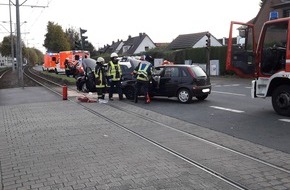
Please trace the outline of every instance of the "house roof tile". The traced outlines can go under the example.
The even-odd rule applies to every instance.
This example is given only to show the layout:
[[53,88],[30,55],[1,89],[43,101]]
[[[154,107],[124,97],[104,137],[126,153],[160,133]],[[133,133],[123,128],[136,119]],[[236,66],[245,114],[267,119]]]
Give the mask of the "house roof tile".
[[179,49],[192,48],[201,38],[205,36],[207,32],[202,32],[198,33],[184,34],[180,35],[176,38],[169,44],[168,49],[174,50]]

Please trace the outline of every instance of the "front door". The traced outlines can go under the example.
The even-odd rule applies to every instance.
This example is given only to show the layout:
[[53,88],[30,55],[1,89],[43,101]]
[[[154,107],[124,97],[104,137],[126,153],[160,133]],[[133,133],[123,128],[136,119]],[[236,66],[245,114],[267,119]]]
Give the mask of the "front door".
[[[233,71],[238,75],[241,77],[254,77],[256,67],[255,62],[254,53],[256,49],[255,41],[254,36],[254,25],[250,24],[236,22],[232,22],[231,25],[230,30],[230,34],[228,42],[227,56],[226,65],[226,69],[229,71]],[[235,34],[238,31],[239,35]],[[234,37],[237,36],[236,38]]]
[[180,75],[179,68],[177,67],[164,67],[164,71],[161,77],[160,76],[159,95],[171,97],[169,96],[175,96],[176,90],[177,89],[180,82]]

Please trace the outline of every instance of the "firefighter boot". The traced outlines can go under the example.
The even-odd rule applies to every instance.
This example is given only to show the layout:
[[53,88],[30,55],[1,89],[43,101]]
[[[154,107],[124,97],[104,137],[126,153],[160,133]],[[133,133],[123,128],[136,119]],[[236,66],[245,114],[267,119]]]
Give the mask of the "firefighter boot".
[[145,103],[148,104],[151,102],[150,97],[148,92],[145,99]]

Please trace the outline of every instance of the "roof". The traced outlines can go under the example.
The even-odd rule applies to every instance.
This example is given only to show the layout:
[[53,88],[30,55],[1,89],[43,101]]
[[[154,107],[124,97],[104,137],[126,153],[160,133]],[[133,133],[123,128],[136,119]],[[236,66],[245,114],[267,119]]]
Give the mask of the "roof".
[[182,49],[191,48],[202,38],[209,32],[202,32],[198,33],[184,34],[180,35],[176,38],[169,44],[168,49],[174,50],[178,49]]
[[113,45],[111,45],[106,49],[105,53],[109,53],[108,54],[115,52],[118,53],[117,50],[117,49],[120,44],[120,43],[124,42],[121,40],[116,41],[118,42],[114,42],[113,40],[112,44]]
[[124,52],[124,54],[131,55],[133,55],[136,50],[142,42],[147,35],[148,34],[143,33],[139,33],[139,36],[133,37],[129,36],[127,40],[128,41],[125,41],[123,46],[130,46],[129,50],[126,52]]

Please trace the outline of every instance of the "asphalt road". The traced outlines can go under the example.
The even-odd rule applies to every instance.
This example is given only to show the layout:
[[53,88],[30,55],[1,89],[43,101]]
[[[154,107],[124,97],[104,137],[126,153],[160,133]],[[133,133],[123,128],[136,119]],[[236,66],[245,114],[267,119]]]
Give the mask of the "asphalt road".
[[251,99],[250,92],[251,79],[246,79],[213,77],[211,80],[213,85],[212,92],[205,101],[198,101],[193,98],[192,104],[181,104],[174,98],[157,98],[155,97],[149,105],[144,104],[140,101],[137,105],[144,108],[173,117],[204,127],[230,135],[234,137],[242,139],[271,148],[285,152],[290,154],[290,118],[277,115],[273,110],[270,98],[264,99]]

